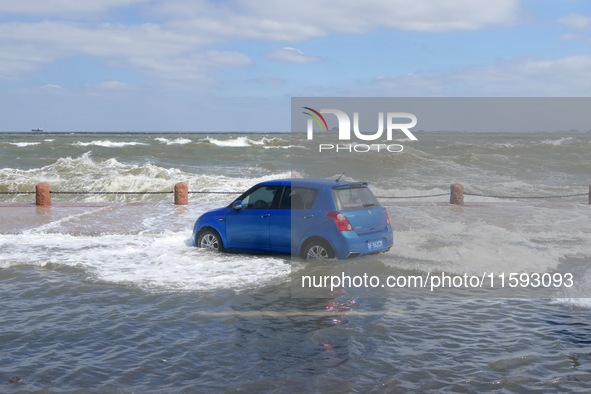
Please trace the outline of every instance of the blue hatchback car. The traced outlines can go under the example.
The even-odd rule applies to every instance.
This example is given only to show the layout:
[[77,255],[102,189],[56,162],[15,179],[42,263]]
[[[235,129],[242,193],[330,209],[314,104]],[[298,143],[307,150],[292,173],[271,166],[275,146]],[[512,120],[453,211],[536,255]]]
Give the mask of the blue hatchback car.
[[393,246],[393,230],[387,210],[380,204],[365,182],[349,182],[321,179],[292,178],[268,181],[257,184],[241,195],[228,206],[206,212],[198,218],[194,226],[193,235],[197,247],[218,251],[229,250],[262,252],[293,255],[308,259],[318,259],[333,258],[344,259],[387,251]]

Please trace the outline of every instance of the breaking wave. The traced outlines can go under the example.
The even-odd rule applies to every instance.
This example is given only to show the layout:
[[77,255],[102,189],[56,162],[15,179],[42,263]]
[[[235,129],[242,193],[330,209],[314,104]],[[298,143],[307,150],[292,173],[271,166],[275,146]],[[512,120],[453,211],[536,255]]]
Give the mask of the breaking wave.
[[260,146],[264,147],[275,146],[279,147],[284,146],[290,142],[278,137],[268,138],[270,137],[264,137],[260,139],[254,139],[244,136],[239,137],[226,139],[220,139],[209,137],[199,141],[211,144],[220,147],[229,147],[236,148],[243,147]]
[[[42,181],[51,183],[52,191],[124,192],[171,192],[177,182],[187,182],[190,191],[240,192],[263,180],[289,177],[291,172],[277,172],[259,176],[230,176],[188,172],[175,168],[166,168],[147,162],[136,164],[121,162],[115,158],[97,160],[92,157],[91,152],[86,152],[82,156],[74,158],[70,157],[61,158],[47,166],[25,170],[17,168],[0,168],[0,191],[15,192],[29,192],[34,190],[37,183]],[[68,201],[128,201],[129,197],[121,195],[81,195],[68,195]],[[231,200],[236,194],[192,194],[191,199],[195,201],[218,201],[222,199]],[[135,200],[146,201],[155,201],[170,200],[170,197],[154,194],[140,194],[131,197]],[[31,197],[15,195],[12,201],[21,201]]]
[[114,148],[121,148],[129,146],[137,146],[148,145],[148,144],[140,142],[135,141],[127,142],[116,141],[104,140],[98,140],[94,141],[88,142],[83,142],[79,141],[71,144],[74,146],[82,146],[80,147],[94,146]]
[[192,142],[192,140],[185,138],[180,137],[175,139],[171,139],[162,137],[157,137],[159,138],[155,138],[155,140],[162,143],[166,145],[183,145],[188,144]]

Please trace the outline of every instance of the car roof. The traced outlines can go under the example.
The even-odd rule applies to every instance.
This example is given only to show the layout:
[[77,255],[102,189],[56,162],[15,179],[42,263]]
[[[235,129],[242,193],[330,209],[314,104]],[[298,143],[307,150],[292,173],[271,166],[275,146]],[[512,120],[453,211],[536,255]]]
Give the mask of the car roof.
[[285,186],[308,187],[322,187],[339,188],[358,187],[367,186],[368,182],[342,181],[343,180],[336,181],[335,179],[317,178],[287,178],[283,179],[278,179],[265,181],[260,183],[260,185],[276,185]]

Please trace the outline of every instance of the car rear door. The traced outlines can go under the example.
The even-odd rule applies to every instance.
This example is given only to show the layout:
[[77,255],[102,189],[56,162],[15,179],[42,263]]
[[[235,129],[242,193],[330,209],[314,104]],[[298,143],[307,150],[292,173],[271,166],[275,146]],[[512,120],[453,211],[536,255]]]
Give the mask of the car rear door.
[[278,207],[271,212],[270,221],[270,251],[274,253],[290,253],[291,249],[291,218],[290,193],[291,187],[287,186],[282,189],[282,195]]
[[297,250],[300,242],[309,228],[313,226],[317,217],[311,209],[319,190],[312,188],[286,186],[283,191],[281,200],[278,209],[273,211],[271,215],[270,230],[270,235],[271,251],[279,253],[289,253]]

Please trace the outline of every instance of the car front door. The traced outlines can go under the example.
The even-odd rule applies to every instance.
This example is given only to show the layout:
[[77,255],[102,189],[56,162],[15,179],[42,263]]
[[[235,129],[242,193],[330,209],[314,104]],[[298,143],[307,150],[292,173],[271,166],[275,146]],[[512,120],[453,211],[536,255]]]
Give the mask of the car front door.
[[229,248],[262,251],[270,251],[270,218],[280,196],[281,186],[263,185],[252,190],[242,198],[242,207],[234,211],[226,217],[226,235]]

